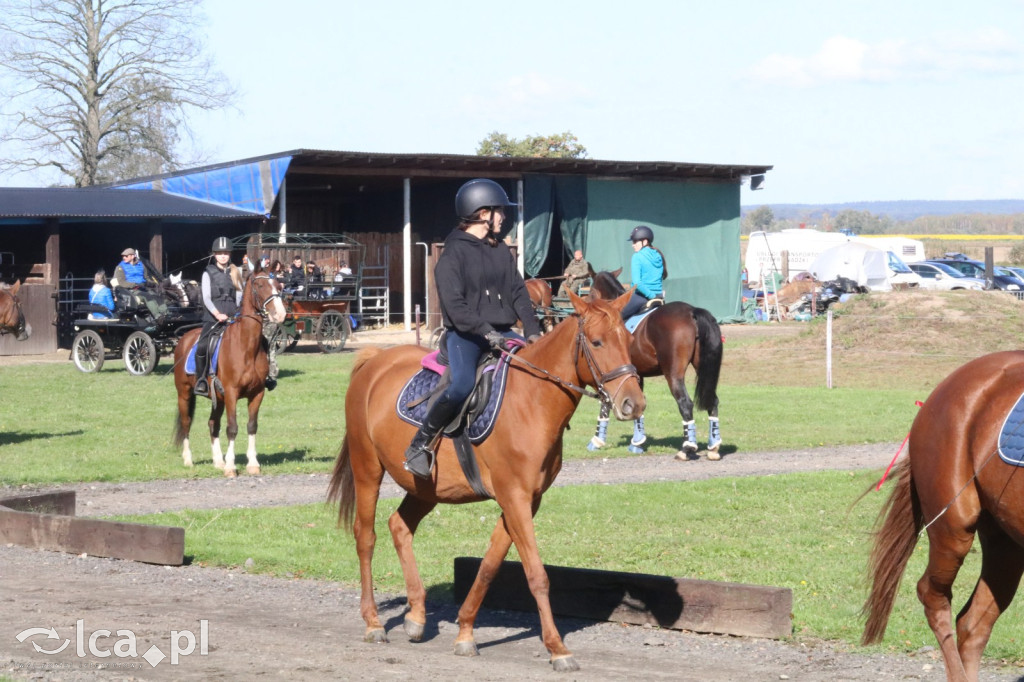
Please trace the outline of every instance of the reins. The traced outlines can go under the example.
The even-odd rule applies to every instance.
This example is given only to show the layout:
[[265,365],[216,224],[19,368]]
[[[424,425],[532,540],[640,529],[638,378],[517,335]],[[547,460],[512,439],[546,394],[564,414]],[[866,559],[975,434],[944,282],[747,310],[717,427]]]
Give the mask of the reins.
[[574,354],[576,358],[582,353],[597,386],[596,392],[568,381],[516,355],[503,350],[503,355],[544,375],[549,379],[586,397],[597,399],[604,403],[611,403],[612,397],[605,388],[604,384],[622,376],[639,376],[634,365],[628,363],[618,367],[606,373],[602,373],[596,360],[593,356],[589,341],[583,331],[583,319],[577,314],[578,328],[575,340],[576,349]]

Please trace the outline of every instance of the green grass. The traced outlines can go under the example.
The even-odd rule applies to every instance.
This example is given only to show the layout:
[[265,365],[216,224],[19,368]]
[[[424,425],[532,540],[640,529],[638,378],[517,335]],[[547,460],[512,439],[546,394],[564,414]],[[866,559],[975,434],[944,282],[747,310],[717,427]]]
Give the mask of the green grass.
[[[858,613],[866,593],[865,568],[870,545],[868,532],[887,492],[871,494],[851,509],[850,505],[878,477],[876,472],[830,472],[680,483],[554,488],[546,494],[535,524],[542,559],[549,564],[785,587],[793,591],[794,638],[824,638],[856,646],[863,625]],[[358,568],[352,536],[335,528],[335,509],[318,504],[286,508],[251,510],[187,511],[128,519],[186,527],[186,553],[198,564],[237,567],[252,559],[252,572],[333,580],[350,587],[358,586]],[[499,510],[491,502],[464,506],[438,506],[422,524],[415,540],[420,571],[432,599],[450,599],[454,556],[482,556]],[[909,651],[936,645],[913,590],[926,560],[926,536],[912,558],[881,650]],[[382,593],[404,593],[401,570],[387,532],[386,517],[397,507],[397,499],[385,499],[378,507],[378,544],[374,559],[375,584]],[[1018,605],[1001,618],[986,653],[991,658],[1020,661],[1024,629]],[[956,610],[964,601],[979,574],[978,549],[970,552],[958,582]]]
[[[186,470],[170,440],[177,409],[173,377],[164,373],[170,365],[165,359],[151,377],[131,377],[116,360],[109,362],[99,374],[82,374],[71,363],[10,366],[0,370],[0,394],[6,398],[0,421],[0,484],[10,485],[98,481],[119,481],[220,476],[211,465],[206,425],[209,402],[199,401],[190,439],[197,468]],[[915,413],[914,400],[925,397],[918,391],[899,389],[876,390],[723,384],[720,391],[724,452],[783,449],[902,440]],[[344,434],[344,398],[354,353],[331,354],[288,354],[281,358],[281,381],[278,390],[267,393],[261,410],[257,443],[264,474],[329,472]],[[646,415],[649,454],[673,453],[680,447],[682,427],[678,410],[662,377],[646,381],[648,404]],[[594,431],[598,409],[596,401],[584,398],[565,437],[565,458],[626,456],[633,423],[611,423],[608,448],[593,454],[584,449]],[[707,435],[706,415],[698,412],[698,438],[703,441]],[[243,434],[246,416],[243,406],[238,412]],[[244,458],[244,439],[236,454]]]

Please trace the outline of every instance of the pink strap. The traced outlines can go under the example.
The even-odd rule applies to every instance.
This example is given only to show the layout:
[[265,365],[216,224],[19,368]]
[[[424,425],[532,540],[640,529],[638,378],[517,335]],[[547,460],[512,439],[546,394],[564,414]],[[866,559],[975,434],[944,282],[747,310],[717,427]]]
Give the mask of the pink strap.
[[421,360],[421,366],[438,374],[443,375],[445,371],[445,367],[438,362],[439,350],[436,350],[424,356]]

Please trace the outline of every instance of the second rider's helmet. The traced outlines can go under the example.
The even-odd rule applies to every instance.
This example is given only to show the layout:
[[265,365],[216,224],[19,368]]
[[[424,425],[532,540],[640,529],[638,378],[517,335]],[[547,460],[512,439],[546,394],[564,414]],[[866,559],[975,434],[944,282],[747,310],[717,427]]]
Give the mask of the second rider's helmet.
[[460,219],[469,220],[481,208],[503,207],[501,208],[517,206],[509,201],[507,193],[499,184],[489,179],[475,179],[467,182],[458,190],[455,200],[456,213]]
[[650,243],[653,243],[653,237],[654,239],[653,231],[648,226],[640,225],[633,228],[628,241],[635,242],[645,239]]

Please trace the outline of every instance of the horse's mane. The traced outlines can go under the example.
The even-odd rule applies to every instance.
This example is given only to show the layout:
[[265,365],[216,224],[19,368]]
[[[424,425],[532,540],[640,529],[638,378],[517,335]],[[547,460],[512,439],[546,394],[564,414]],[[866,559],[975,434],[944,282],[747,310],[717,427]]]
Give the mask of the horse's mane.
[[601,271],[593,275],[592,288],[597,287],[603,292],[609,292],[613,298],[617,297],[625,293],[625,288],[622,284],[611,272],[605,271]]

